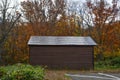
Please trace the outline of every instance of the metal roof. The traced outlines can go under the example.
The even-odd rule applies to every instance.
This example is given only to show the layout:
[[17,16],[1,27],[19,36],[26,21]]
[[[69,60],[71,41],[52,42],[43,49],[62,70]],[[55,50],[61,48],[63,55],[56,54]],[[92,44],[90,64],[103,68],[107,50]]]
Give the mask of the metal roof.
[[72,36],[31,36],[28,42],[28,45],[97,45],[93,40],[91,37],[86,37]]

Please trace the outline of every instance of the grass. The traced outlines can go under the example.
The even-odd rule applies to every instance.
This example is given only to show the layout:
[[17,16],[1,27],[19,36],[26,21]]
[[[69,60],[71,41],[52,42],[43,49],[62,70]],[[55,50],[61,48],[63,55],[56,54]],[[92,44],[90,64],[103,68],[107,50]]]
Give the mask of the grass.
[[45,75],[46,73],[45,78],[45,80],[72,80],[68,77],[64,75],[69,71],[65,70],[46,70]]

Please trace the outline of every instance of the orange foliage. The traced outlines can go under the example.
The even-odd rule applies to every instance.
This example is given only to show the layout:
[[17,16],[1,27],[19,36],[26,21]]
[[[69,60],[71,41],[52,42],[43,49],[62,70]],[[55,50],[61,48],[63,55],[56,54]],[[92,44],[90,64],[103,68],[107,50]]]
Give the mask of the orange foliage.
[[[21,25],[18,24],[13,30],[10,34],[6,43],[5,44],[5,49],[7,54],[4,57],[4,61],[8,63],[25,62],[29,62],[29,49],[27,43],[31,35],[40,36],[76,36],[80,35],[85,36],[90,36],[96,41],[98,45],[95,49],[95,51],[96,55],[100,53],[103,54],[103,52],[105,56],[114,55],[113,53],[116,52],[120,53],[120,22],[115,21],[116,22],[113,22],[105,23],[109,20],[105,20],[110,17],[111,17],[111,13],[114,21],[116,12],[115,13],[111,12],[116,8],[109,7],[111,8],[106,8],[106,6],[104,2],[103,1],[105,0],[99,0],[102,2],[98,5],[97,3],[97,7],[91,3],[89,1],[88,6],[88,7],[92,12],[94,15],[93,21],[94,27],[92,27],[84,29],[79,25],[75,19],[75,15],[66,15],[64,9],[65,7],[64,2],[59,5],[59,7],[55,6],[50,1],[49,4],[50,9],[49,11],[49,15],[47,16],[46,17],[44,11],[41,10],[43,9],[41,6],[42,3],[30,2],[24,2],[22,3],[23,9],[25,11],[24,15],[28,21],[29,22],[21,22]],[[61,19],[57,19],[57,15],[61,15]],[[47,3],[42,4],[46,6]],[[60,7],[63,5],[64,5],[62,8]],[[59,0],[60,3],[61,0]],[[58,2],[55,3],[58,4]],[[53,8],[53,12],[52,10]],[[43,1],[44,3],[44,0]],[[50,5],[51,4],[53,5]]]

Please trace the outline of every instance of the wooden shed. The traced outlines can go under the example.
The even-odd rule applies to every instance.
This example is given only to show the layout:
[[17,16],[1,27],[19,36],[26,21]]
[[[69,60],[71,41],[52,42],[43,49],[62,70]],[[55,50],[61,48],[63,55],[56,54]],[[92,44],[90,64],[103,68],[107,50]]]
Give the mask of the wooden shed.
[[30,64],[35,65],[40,65],[47,66],[49,68],[55,69],[57,68],[64,69],[68,68],[66,69],[93,69],[94,67],[94,47],[96,44],[92,39],[91,37],[82,37],[76,36],[78,37],[72,36],[31,36],[31,37],[28,43],[29,47],[30,59]]

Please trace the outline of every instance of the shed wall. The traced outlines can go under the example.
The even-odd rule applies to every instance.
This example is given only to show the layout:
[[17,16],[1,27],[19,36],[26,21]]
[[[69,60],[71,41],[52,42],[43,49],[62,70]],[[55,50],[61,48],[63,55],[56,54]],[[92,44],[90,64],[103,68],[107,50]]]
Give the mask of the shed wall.
[[93,69],[94,65],[93,56],[93,46],[29,46],[30,48],[30,64],[35,65],[39,65],[48,66],[46,67],[54,69],[56,68],[65,69],[65,68],[70,69]]

